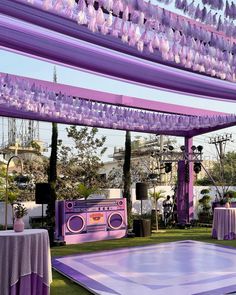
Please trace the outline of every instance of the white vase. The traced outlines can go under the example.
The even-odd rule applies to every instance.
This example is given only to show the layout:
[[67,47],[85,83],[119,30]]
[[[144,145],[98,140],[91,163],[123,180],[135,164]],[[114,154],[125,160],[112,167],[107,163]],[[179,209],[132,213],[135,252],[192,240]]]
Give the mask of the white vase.
[[14,226],[13,227],[15,232],[23,232],[24,230],[24,223],[23,218],[15,218],[14,222]]
[[228,202],[225,203],[225,208],[230,208],[230,203]]

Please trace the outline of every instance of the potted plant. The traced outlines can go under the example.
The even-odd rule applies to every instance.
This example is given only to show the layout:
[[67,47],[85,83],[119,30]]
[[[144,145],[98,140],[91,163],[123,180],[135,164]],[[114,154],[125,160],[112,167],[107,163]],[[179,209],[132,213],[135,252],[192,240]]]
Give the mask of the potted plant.
[[28,211],[27,210],[24,206],[19,203],[17,203],[17,205],[14,209],[14,214],[15,218],[14,223],[14,231],[17,232],[22,232],[24,229],[24,223],[23,218],[26,214],[27,216]]
[[152,199],[155,206],[155,213],[156,227],[156,231],[157,233],[159,229],[158,228],[158,201],[160,198],[164,198],[166,196],[164,195],[165,191],[163,190],[159,190],[161,191],[156,191],[158,192],[154,191],[153,193],[150,193]]
[[210,202],[211,198],[210,195],[208,195],[210,192],[211,191],[207,189],[203,189],[200,193],[201,193],[202,197],[199,201],[200,209],[201,209],[199,213],[198,211],[198,217],[200,222],[203,223],[211,223],[212,221],[212,215],[210,211],[211,207]]

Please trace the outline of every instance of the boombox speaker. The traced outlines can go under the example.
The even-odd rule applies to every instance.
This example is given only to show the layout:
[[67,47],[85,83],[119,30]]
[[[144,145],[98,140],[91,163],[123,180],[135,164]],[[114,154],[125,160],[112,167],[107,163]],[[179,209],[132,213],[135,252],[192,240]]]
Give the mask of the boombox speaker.
[[50,201],[51,195],[51,191],[50,184],[48,183],[37,183],[36,185],[35,196],[35,200],[36,204],[48,204]]
[[139,182],[141,183],[136,183],[136,199],[139,200],[144,200],[148,199],[148,187],[146,183],[143,183]]

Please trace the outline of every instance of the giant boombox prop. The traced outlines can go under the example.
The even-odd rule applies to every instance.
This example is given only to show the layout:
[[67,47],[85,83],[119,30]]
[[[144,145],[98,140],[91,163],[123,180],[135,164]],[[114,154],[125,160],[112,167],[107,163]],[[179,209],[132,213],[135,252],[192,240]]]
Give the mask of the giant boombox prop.
[[74,200],[66,200],[56,202],[56,239],[62,240],[68,244],[73,244],[92,241],[108,239],[121,238],[127,235],[127,216],[126,199],[122,198],[118,199],[108,199]]

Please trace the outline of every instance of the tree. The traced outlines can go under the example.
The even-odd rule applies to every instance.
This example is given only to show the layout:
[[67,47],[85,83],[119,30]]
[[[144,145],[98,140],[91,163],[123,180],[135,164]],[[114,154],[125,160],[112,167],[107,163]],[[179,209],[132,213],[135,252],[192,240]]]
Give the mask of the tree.
[[[216,185],[221,187],[222,189],[222,196],[221,196],[223,199],[223,195],[228,191],[229,186],[235,186],[236,184],[236,152],[228,152],[224,157],[222,161],[216,161],[213,166],[208,175],[203,178],[196,181],[197,186],[198,185]],[[223,168],[223,172],[225,173],[222,173],[222,166]],[[222,175],[224,175],[223,179]]]
[[101,158],[107,149],[104,145],[107,137],[97,138],[98,129],[85,127],[79,129],[75,126],[71,126],[65,130],[67,130],[67,136],[73,141],[72,146],[65,146],[61,141],[59,149],[59,177],[58,179],[60,187],[58,187],[58,194],[64,198],[72,197],[76,198],[81,197],[79,187],[82,183],[84,190],[86,188],[92,190],[93,192],[105,186],[104,185],[100,177],[99,170],[103,165]]
[[[146,182],[147,180],[148,174],[147,169],[144,165],[144,161],[137,160],[135,161],[131,161],[130,167],[131,187],[133,183],[140,182]],[[120,188],[124,187],[124,182],[123,171],[124,161],[119,161],[117,167],[113,167],[111,171],[109,173],[107,179],[107,186],[110,188]]]
[[[58,134],[58,130],[57,123],[53,122],[52,125],[51,149],[51,153],[50,157],[48,175],[48,183],[50,184],[51,194],[50,202],[49,202],[47,210],[47,219],[48,225],[55,226],[55,211],[56,191],[57,171],[57,152]],[[54,68],[53,82],[54,80],[55,84],[57,81],[56,68]]]
[[157,205],[158,201],[160,198],[164,198],[165,197],[164,193],[166,192],[162,190],[159,191],[155,192],[154,190],[154,192],[150,194],[153,201],[155,205],[155,211],[156,227],[156,231],[158,231],[158,214]]
[[123,169],[123,178],[124,186],[123,193],[123,197],[126,198],[127,202],[127,211],[129,226],[131,226],[131,217],[132,211],[131,190],[131,175],[130,171],[131,161],[131,135],[130,131],[126,131],[125,147],[125,151]]
[[55,210],[56,192],[57,172],[57,146],[58,132],[57,123],[52,123],[52,130],[51,149],[51,153],[49,162],[48,181],[49,185],[50,183],[50,188],[51,194],[50,201],[48,205],[47,212],[47,221],[48,225],[50,225],[54,227],[55,223]]
[[[131,180],[131,184],[138,182],[150,182],[151,178],[151,175],[157,175],[156,183],[161,183],[162,166],[160,163],[160,158],[159,153],[161,140],[155,136],[153,136],[149,138],[134,137],[136,138],[131,142],[131,159],[130,168]],[[124,186],[123,182],[123,178],[122,169],[124,158],[122,158],[122,149],[117,156],[113,155],[115,159],[118,160],[117,166],[112,169],[108,174],[107,183],[108,186],[114,188],[120,188]],[[170,144],[174,144],[176,142],[172,140],[171,141],[167,138],[164,143],[165,146]]]
[[211,198],[210,195],[208,195],[210,192],[210,190],[206,189],[204,189],[199,193],[203,196],[202,197],[199,201],[200,208],[200,212],[198,212],[198,217],[200,222],[207,223],[211,221],[212,217],[212,215],[210,213],[211,206],[210,203]]

